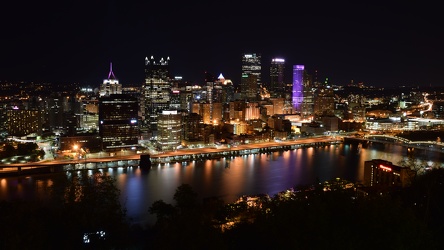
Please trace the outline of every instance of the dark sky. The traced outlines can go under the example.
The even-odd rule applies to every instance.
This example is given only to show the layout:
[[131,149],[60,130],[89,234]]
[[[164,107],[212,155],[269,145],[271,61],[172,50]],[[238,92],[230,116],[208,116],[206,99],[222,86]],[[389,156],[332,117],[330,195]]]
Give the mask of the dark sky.
[[291,81],[291,65],[302,64],[312,76],[317,69],[318,79],[322,81],[328,76],[330,83],[343,85],[352,81],[378,86],[417,85],[443,85],[444,53],[443,23],[439,6],[414,4],[406,2],[390,3],[373,1],[369,3],[356,2],[341,5],[338,1],[210,1],[206,2],[196,1],[104,1],[97,0],[58,1],[16,1],[2,8],[0,45],[0,80],[19,81],[76,82],[97,87],[107,75],[111,61],[115,74],[123,85],[138,84],[144,82],[144,57],[153,55],[156,59],[170,57],[172,75],[182,75],[185,81],[202,82],[205,70],[216,75],[220,73],[236,83],[240,81],[241,53],[261,53],[263,61],[263,74],[268,75],[269,63],[273,57],[285,57],[288,71],[287,81]]

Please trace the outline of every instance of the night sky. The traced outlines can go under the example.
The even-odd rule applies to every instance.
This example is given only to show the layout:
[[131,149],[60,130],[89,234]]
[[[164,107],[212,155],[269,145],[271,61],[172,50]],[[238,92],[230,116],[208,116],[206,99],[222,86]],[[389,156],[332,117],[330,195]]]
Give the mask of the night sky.
[[113,63],[114,73],[123,85],[134,85],[144,83],[144,57],[153,55],[157,59],[171,57],[171,74],[182,76],[186,81],[198,83],[203,81],[205,70],[217,76],[220,72],[236,84],[240,81],[241,53],[262,53],[264,81],[268,80],[270,58],[279,57],[286,59],[287,70],[286,81],[291,81],[291,65],[302,64],[312,76],[317,69],[317,79],[323,82],[327,76],[330,83],[344,85],[352,81],[377,86],[420,85],[444,86],[444,42],[442,14],[438,5],[421,5],[404,2],[399,4],[380,2],[339,4],[338,1],[238,1],[155,1],[87,1],[12,1],[2,8],[0,45],[0,80],[17,81],[41,81],[59,83],[77,82],[88,86],[99,86],[109,73],[109,62]]

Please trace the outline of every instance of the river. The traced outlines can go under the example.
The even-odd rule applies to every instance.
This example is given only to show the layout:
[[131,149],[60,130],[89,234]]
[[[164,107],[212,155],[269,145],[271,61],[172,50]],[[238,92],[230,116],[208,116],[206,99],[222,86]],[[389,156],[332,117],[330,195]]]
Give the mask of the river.
[[[266,154],[254,154],[229,158],[214,159],[191,162],[164,164],[152,166],[150,170],[144,171],[137,167],[110,169],[104,171],[116,178],[118,187],[121,192],[120,200],[127,210],[127,215],[132,223],[149,224],[154,223],[154,217],[147,212],[149,207],[155,200],[162,200],[168,203],[173,203],[173,196],[177,187],[185,183],[191,185],[201,198],[210,197],[220,197],[226,202],[232,202],[243,195],[266,194],[273,196],[279,192],[296,186],[313,184],[317,180],[324,181],[339,177],[354,182],[362,182],[364,177],[364,162],[368,160],[379,159],[390,161],[396,165],[401,160],[407,156],[407,149],[400,146],[394,145],[373,143],[366,148],[358,149],[357,145],[349,144],[341,144],[319,147],[303,148]],[[47,198],[47,187],[52,185],[54,178],[65,173],[0,178],[0,200],[31,199],[43,200]],[[430,165],[434,162],[441,165],[444,161],[443,155],[435,152],[417,150],[417,159],[427,160]]]

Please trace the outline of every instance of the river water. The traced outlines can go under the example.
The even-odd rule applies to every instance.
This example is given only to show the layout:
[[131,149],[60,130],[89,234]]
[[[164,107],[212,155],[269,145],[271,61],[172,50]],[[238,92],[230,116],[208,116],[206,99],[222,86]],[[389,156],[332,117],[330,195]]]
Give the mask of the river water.
[[[154,223],[154,217],[147,212],[149,207],[155,200],[162,200],[168,203],[173,203],[173,196],[177,187],[183,184],[190,184],[198,194],[199,198],[214,197],[220,197],[226,202],[232,202],[243,195],[266,194],[272,196],[281,191],[300,185],[314,184],[316,180],[323,181],[330,180],[338,177],[354,182],[362,182],[364,177],[364,162],[368,160],[379,159],[390,161],[396,165],[407,156],[407,149],[397,145],[379,144],[373,143],[362,149],[352,144],[342,144],[319,147],[304,148],[266,154],[254,154],[229,158],[214,159],[199,161],[156,165],[147,170],[143,171],[137,167],[111,169],[103,170],[116,178],[118,187],[121,192],[121,203],[127,208],[127,216],[133,223],[150,224]],[[54,179],[66,173],[0,178],[0,200],[31,199],[43,200],[47,198],[46,188],[52,185]],[[416,158],[441,165],[444,161],[443,154],[434,152],[418,150]]]

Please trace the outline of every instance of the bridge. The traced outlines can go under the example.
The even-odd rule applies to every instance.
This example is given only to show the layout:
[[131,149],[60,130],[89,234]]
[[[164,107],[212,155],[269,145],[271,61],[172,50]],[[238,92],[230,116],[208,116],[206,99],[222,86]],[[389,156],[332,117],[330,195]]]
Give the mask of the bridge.
[[409,148],[414,148],[433,151],[440,152],[444,153],[444,143],[436,141],[412,141],[402,137],[385,134],[383,135],[374,135],[370,134],[365,136],[361,138],[357,137],[344,137],[344,140],[350,140],[361,141],[366,143],[369,142],[373,142],[390,144],[394,144],[402,146]]
[[[210,159],[259,153],[265,153],[284,150],[289,150],[306,147],[322,146],[342,143],[342,138],[338,137],[324,136],[292,140],[285,140],[277,142],[268,142],[238,145],[238,146],[211,147],[191,149],[185,149],[148,155],[149,159],[149,164],[161,164],[175,162],[184,162],[196,160]],[[129,155],[124,155],[108,157],[87,157],[83,159],[65,160],[56,160],[24,163],[0,164],[0,176],[11,175],[19,175],[39,173],[51,173],[65,171],[102,169],[105,168],[130,167],[139,167],[141,159],[145,154],[131,154]]]

